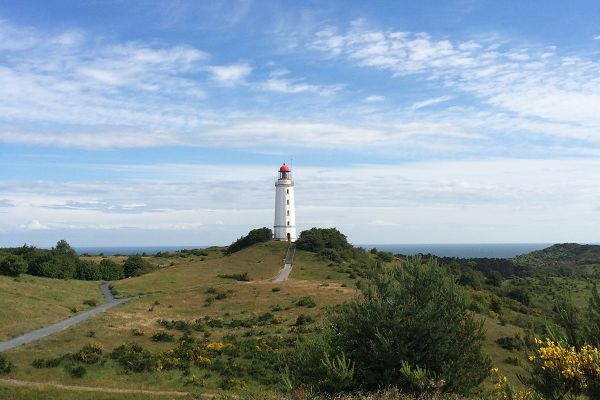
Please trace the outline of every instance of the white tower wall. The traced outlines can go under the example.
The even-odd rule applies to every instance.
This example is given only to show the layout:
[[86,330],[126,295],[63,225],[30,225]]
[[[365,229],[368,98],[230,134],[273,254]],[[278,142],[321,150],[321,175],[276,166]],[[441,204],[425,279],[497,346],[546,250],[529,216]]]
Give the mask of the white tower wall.
[[274,238],[277,240],[286,240],[295,241],[297,238],[295,222],[294,191],[294,183],[291,177],[291,172],[280,172],[280,179],[277,180],[275,184],[276,188],[275,211],[274,232]]

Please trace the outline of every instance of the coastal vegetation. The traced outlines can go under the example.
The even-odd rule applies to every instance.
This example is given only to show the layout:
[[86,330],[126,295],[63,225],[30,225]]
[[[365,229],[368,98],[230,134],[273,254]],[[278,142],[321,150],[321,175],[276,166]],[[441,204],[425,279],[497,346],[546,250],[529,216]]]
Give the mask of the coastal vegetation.
[[64,240],[59,240],[54,248],[48,250],[25,245],[17,248],[6,248],[0,249],[0,274],[10,276],[18,276],[25,273],[36,276],[59,279],[72,279],[98,281],[99,280],[110,281],[122,279],[126,277],[137,276],[156,270],[157,266],[148,261],[146,257],[135,255],[130,256],[118,263],[113,260],[103,257],[97,263],[91,256],[78,256],[74,249]]
[[254,244],[259,243],[267,242],[273,238],[273,233],[271,229],[264,227],[262,228],[254,229],[250,231],[247,235],[241,237],[226,248],[226,254],[231,254],[241,250]]
[[[225,399],[234,394],[237,398],[342,399],[531,399],[597,396],[598,340],[600,329],[600,300],[592,276],[544,274],[542,269],[515,268],[516,260],[480,259],[435,259],[427,256],[411,257],[352,247],[338,230],[314,228],[301,234],[290,280],[278,285],[269,281],[282,266],[288,243],[262,240],[227,255],[225,248],[195,249],[135,258],[163,268],[112,282],[113,290],[134,300],[41,341],[2,353],[12,370],[4,375],[15,380],[97,388],[100,399],[104,389],[188,392],[191,399],[206,394]],[[49,279],[22,274],[18,277],[2,276],[3,295],[22,292],[18,285],[37,287],[47,303],[69,292],[68,307],[85,307],[102,302],[97,282]],[[125,263],[125,257],[78,257],[114,273]],[[13,389],[0,384],[0,393],[19,399],[33,392],[31,388]],[[49,386],[37,397],[56,398],[56,390]],[[18,313],[19,301],[15,301],[3,321]],[[71,398],[88,398],[88,392],[69,392]],[[136,398],[136,393],[121,393],[117,398]],[[23,305],[34,299],[23,296]]]

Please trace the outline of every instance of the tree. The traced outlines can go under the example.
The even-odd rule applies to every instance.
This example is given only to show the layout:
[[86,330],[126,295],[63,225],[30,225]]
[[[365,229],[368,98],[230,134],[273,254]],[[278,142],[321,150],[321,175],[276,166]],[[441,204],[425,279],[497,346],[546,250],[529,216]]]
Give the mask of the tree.
[[137,276],[141,275],[151,269],[151,265],[139,255],[133,255],[128,257],[125,261],[123,265],[123,272],[125,277],[130,277]]
[[352,247],[347,241],[346,235],[344,235],[335,228],[312,228],[309,230],[302,231],[296,243],[298,249],[305,250],[317,253],[326,248],[328,248],[340,251],[346,250]]
[[123,279],[124,277],[123,267],[112,261],[108,259],[102,259],[100,262],[99,267],[102,279],[108,281]]
[[490,360],[483,352],[482,345],[484,338],[483,321],[476,320],[468,310],[468,302],[463,290],[454,283],[450,275],[433,259],[425,260],[415,256],[389,269],[379,265],[361,288],[363,296],[345,305],[331,317],[334,334],[334,346],[356,364],[356,379],[363,388],[370,390],[388,386],[397,386],[406,390],[417,390],[413,377],[418,375],[425,379],[441,379],[444,383],[443,390],[464,393],[477,386],[489,374]]
[[101,273],[98,264],[91,261],[82,260],[78,260],[76,265],[75,278],[82,280],[98,280],[102,279]]
[[250,231],[247,235],[240,238],[230,245],[227,249],[227,254],[231,254],[238,251],[257,243],[260,243],[270,241],[273,237],[273,233],[271,229],[264,227],[262,228],[254,229]]
[[74,277],[76,269],[77,258],[71,255],[65,255],[52,255],[49,257],[44,257],[39,260],[40,262],[35,264],[35,268],[31,269],[31,264],[29,270],[32,274],[51,278],[64,279],[71,279]]
[[57,243],[53,250],[54,250],[54,252],[58,254],[69,255],[75,255],[76,253],[75,251],[66,240],[62,239],[57,242]]
[[20,256],[13,255],[9,255],[4,258],[0,264],[0,273],[4,275],[13,276],[17,277],[22,273],[26,273],[28,268],[26,261]]
[[502,283],[503,279],[502,275],[499,271],[495,270],[491,270],[488,274],[486,278],[486,282],[490,285],[498,287],[500,287]]

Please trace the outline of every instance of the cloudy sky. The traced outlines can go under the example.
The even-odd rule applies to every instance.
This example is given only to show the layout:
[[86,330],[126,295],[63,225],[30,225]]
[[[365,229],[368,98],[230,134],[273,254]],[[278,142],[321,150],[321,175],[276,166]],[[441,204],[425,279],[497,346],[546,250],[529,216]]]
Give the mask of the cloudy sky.
[[294,164],[298,228],[336,226],[355,243],[431,243],[600,242],[600,1],[512,1],[460,0],[441,2],[405,1],[204,1],[89,1],[24,1],[0,3],[0,246],[31,244],[47,247],[63,237],[76,246],[227,244],[253,227],[272,226],[276,171],[283,161]]

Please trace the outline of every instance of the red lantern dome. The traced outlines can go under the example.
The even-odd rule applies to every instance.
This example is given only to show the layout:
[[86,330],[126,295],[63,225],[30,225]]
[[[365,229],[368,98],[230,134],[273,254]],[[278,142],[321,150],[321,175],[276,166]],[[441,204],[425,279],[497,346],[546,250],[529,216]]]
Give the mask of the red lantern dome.
[[290,169],[285,163],[280,167],[279,172],[290,172]]

